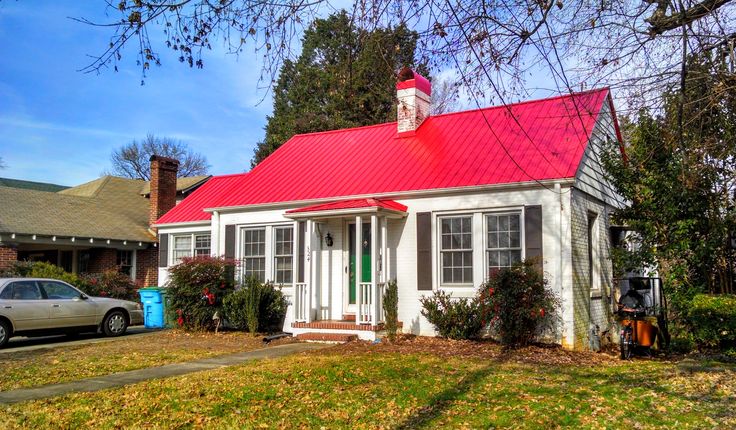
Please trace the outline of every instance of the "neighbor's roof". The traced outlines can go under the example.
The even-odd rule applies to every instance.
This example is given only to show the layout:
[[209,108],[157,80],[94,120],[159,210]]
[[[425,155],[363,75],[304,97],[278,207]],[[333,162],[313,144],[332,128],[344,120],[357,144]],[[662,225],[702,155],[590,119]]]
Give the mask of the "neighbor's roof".
[[148,219],[149,209],[148,200],[139,194],[143,181],[107,176],[94,181],[56,193],[0,187],[0,217],[0,233],[30,234],[69,237],[111,239],[152,242],[155,238],[148,229]]
[[[299,135],[293,137],[246,175],[238,175],[199,190],[161,218],[159,224],[176,223],[210,219],[203,209],[247,206],[272,203],[311,201],[323,199],[347,199],[353,196],[365,196],[422,190],[458,188],[498,184],[519,183],[575,177],[589,138],[603,104],[610,101],[608,88],[501,106],[428,117],[413,136],[398,138],[396,122],[363,127]],[[189,200],[197,195],[196,203]]]
[[33,190],[51,192],[57,192],[65,189],[70,187],[55,184],[31,181],[22,180],[7,178],[0,178],[0,187],[7,187]]
[[[54,193],[0,186],[0,233],[33,234],[51,236],[108,239],[153,242],[156,238],[149,229],[149,199],[143,195],[142,190],[148,185],[147,181],[109,176],[105,176],[84,184]],[[177,181],[183,183],[183,189],[189,189],[208,177],[194,177],[197,179],[183,178]]]

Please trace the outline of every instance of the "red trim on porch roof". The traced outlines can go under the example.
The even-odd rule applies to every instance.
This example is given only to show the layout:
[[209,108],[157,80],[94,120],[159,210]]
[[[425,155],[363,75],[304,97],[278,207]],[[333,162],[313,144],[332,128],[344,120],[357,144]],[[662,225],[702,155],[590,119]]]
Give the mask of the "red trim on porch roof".
[[407,211],[408,207],[392,200],[383,200],[369,198],[365,199],[346,200],[309,206],[290,210],[285,213],[298,213],[349,209],[369,208],[376,207],[404,213]]

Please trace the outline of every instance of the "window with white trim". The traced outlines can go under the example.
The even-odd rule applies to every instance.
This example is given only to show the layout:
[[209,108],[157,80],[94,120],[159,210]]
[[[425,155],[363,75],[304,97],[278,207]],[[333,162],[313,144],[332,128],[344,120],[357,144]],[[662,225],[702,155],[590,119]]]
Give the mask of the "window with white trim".
[[189,234],[181,234],[173,235],[172,258],[172,265],[180,264],[182,258],[196,256],[207,256],[211,254],[211,233],[191,233]]
[[466,216],[457,216],[439,217],[440,231],[440,266],[441,284],[445,285],[452,284],[473,284],[473,255],[472,232],[472,216],[468,215]]
[[241,267],[242,273],[242,278],[253,277],[264,283],[266,279],[266,257],[265,248],[266,232],[265,228],[250,228],[242,230],[242,263]]
[[274,228],[274,262],[275,282],[279,284],[288,284],[292,283],[293,275],[293,227],[278,227]]
[[487,268],[486,273],[489,274],[495,269],[510,267],[515,263],[521,261],[522,256],[521,233],[521,213],[504,213],[502,214],[485,214],[487,238],[486,236],[486,264]]

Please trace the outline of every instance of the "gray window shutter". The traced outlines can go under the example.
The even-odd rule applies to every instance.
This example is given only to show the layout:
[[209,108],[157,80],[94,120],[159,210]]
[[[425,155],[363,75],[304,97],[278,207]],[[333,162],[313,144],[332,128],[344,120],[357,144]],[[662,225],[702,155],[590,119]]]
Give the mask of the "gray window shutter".
[[230,259],[234,259],[235,257],[235,225],[225,225],[225,258]]
[[[225,240],[224,257],[227,259],[235,259],[235,239],[236,225],[225,225]],[[234,281],[235,277],[234,270],[228,270],[227,277],[230,281]]]
[[432,290],[432,266],[431,239],[432,235],[431,226],[431,212],[424,212],[416,214],[417,238],[417,290]]
[[525,244],[525,256],[526,260],[534,260],[536,267],[543,273],[543,267],[542,224],[542,205],[525,206],[524,222]]
[[160,234],[159,237],[158,251],[159,253],[159,262],[158,267],[168,267],[168,250],[169,234]]

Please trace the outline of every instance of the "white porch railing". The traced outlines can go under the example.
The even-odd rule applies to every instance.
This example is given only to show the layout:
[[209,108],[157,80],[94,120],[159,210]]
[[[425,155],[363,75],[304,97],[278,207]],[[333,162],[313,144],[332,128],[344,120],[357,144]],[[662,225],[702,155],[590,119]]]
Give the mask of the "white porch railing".
[[295,320],[297,322],[308,322],[309,312],[310,314],[309,301],[309,297],[310,293],[306,283],[295,283],[294,294]]
[[377,323],[385,322],[385,315],[383,307],[383,300],[385,289],[385,283],[382,282],[377,284],[378,292],[378,296],[377,311],[378,315],[377,319]]
[[357,324],[378,324],[384,322],[383,299],[385,284],[381,283],[376,284],[377,294],[377,301],[372,300],[374,299],[373,283],[359,283],[358,293],[359,295],[359,305],[357,315]]

